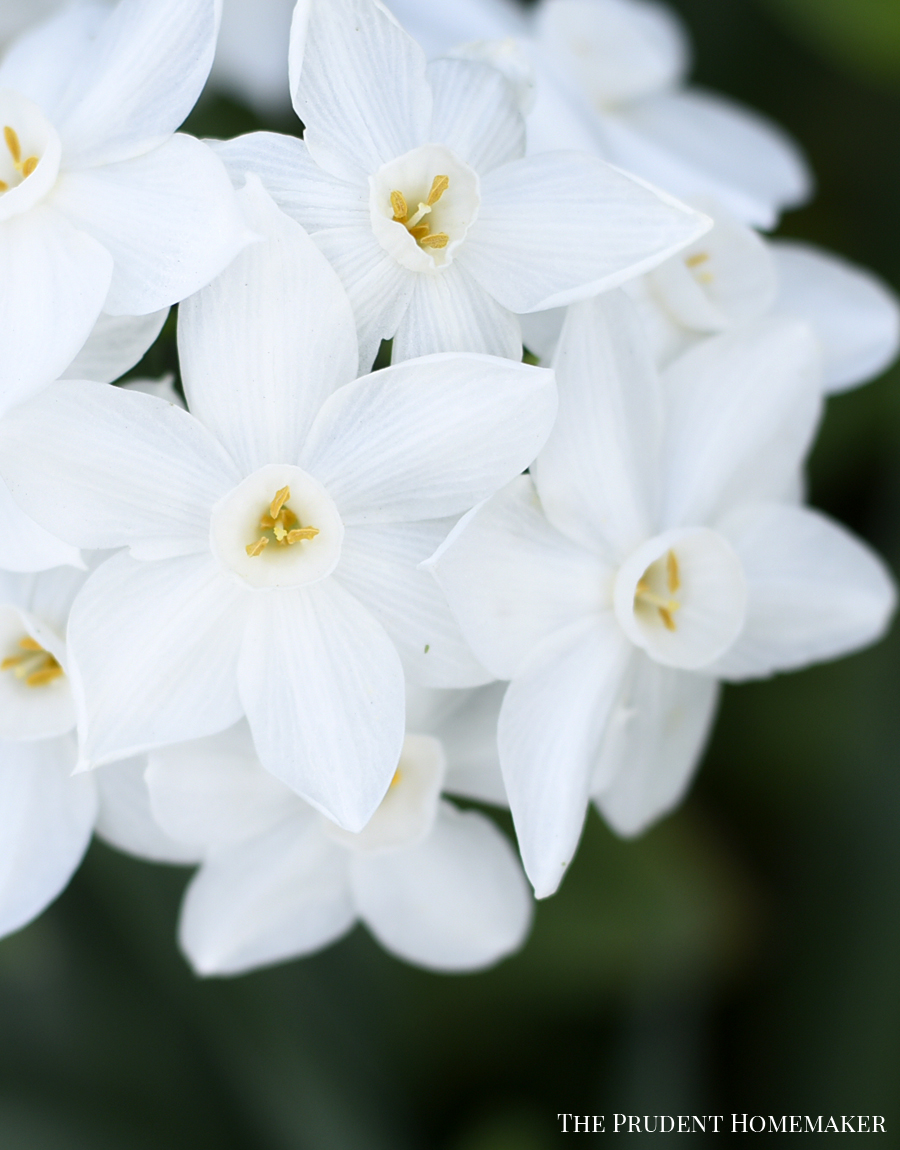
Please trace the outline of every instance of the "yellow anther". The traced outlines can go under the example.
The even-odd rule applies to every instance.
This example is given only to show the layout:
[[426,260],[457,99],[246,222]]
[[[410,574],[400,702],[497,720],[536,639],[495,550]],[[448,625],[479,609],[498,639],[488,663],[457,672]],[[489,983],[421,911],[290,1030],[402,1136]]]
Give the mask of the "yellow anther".
[[404,196],[401,191],[396,190],[391,192],[390,199],[394,214],[394,221],[404,223],[408,216],[408,207]]
[[27,676],[25,680],[27,686],[32,687],[38,687],[64,676],[64,672],[60,666],[54,660],[54,664],[46,667]]
[[392,789],[400,783],[402,779],[402,773],[400,768],[398,767],[395,772],[392,778],[391,782],[389,786],[389,790]]
[[246,545],[246,553],[252,557],[258,556],[265,548],[268,544],[269,541],[267,537],[263,536],[253,543]]
[[418,242],[429,235],[429,229],[427,225],[421,224],[416,226],[407,228],[410,233]]
[[38,687],[64,676],[65,672],[55,657],[30,636],[26,636],[19,640],[19,647],[22,653],[6,657],[0,663],[0,671],[12,670],[16,678],[23,681],[30,687]]
[[439,175],[434,177],[426,202],[427,206],[432,206],[439,201],[443,194],[447,189],[449,185],[449,176],[445,175]]
[[22,175],[26,178],[32,174],[38,165],[38,157],[32,156],[27,159],[22,167]]
[[287,533],[287,543],[292,544],[304,540],[309,540],[313,539],[320,533],[318,528],[313,527],[307,527],[292,530]]
[[9,185],[4,181],[0,179],[0,193],[5,192],[9,190]]
[[674,551],[670,550],[667,554],[666,561],[668,591],[674,595],[680,588],[680,574],[678,561]]
[[14,163],[17,165],[21,163],[21,147],[18,135],[13,128],[9,126],[4,126],[4,136],[7,147],[12,156]]
[[35,652],[39,652],[44,650],[40,644],[30,636],[26,636],[19,640],[19,645],[23,650]]
[[432,248],[441,249],[447,246],[450,237],[445,233],[444,232],[433,234],[423,236],[419,241],[420,246],[424,248]]
[[20,663],[22,659],[22,656],[11,656],[3,659],[0,665],[0,670],[4,671],[12,668]]
[[663,623],[667,630],[672,631],[676,631],[676,626],[670,610],[666,607],[658,607],[658,612]]
[[273,520],[277,519],[284,505],[290,498],[290,487],[286,486],[277,492],[269,508],[269,514]]
[[699,252],[688,257],[685,261],[686,266],[692,269],[700,266],[711,258],[707,252]]

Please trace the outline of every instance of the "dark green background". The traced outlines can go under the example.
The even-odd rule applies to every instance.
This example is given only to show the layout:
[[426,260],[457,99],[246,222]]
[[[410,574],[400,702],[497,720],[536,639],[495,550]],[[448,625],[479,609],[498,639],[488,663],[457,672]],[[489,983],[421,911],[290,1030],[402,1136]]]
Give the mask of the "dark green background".
[[[233,981],[199,983],[188,971],[174,947],[174,927],[185,871],[141,865],[96,844],[66,894],[35,925],[0,944],[0,1146],[5,1150],[331,1150],[539,1150],[559,1144],[557,1112],[884,1114],[889,1135],[879,1145],[898,1145],[898,994],[900,854],[900,714],[897,703],[900,639],[896,634],[870,653],[775,681],[727,690],[716,734],[692,794],[680,811],[637,843],[618,842],[591,816],[579,856],[558,897],[539,906],[533,937],[521,955],[485,975],[437,978],[384,956],[361,930],[320,956]],[[696,78],[768,112],[796,134],[808,150],[820,182],[813,205],[786,218],[781,232],[821,242],[900,283],[900,2],[886,0],[678,0],[696,39]],[[900,372],[832,402],[811,465],[811,498],[878,546],[897,570],[900,557]],[[233,105],[207,99],[187,125],[199,134],[231,135],[257,125],[251,114]],[[171,328],[142,368],[159,373],[174,363]]]

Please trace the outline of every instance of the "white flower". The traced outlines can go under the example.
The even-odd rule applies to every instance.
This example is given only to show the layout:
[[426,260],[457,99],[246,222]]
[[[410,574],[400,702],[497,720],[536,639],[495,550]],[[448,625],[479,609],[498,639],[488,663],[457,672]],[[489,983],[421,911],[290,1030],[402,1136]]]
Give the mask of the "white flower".
[[241,194],[253,227],[267,240],[247,248],[214,284],[181,306],[179,339],[183,380],[191,414],[147,395],[89,383],[59,382],[0,421],[0,466],[28,512],[70,544],[96,548],[130,546],[92,574],[74,609],[69,631],[85,761],[96,765],[149,747],[220,731],[246,713],[265,766],[342,825],[358,831],[378,806],[391,780],[403,737],[403,679],[398,648],[412,674],[435,685],[467,685],[490,680],[464,644],[436,585],[415,566],[438,546],[459,515],[525,468],[547,438],[557,408],[552,373],[481,356],[435,356],[355,381],[357,353],[351,308],[335,274],[300,227],[280,212],[256,182]]
[[26,34],[11,47],[0,65],[0,258],[5,272],[0,294],[0,336],[4,349],[4,385],[27,389],[56,378],[73,359],[103,308],[114,315],[139,315],[158,311],[208,283],[249,239],[220,162],[203,143],[174,132],[193,105],[205,81],[213,56],[220,0],[123,0],[112,10],[96,3],[70,7]]
[[29,576],[0,573],[0,935],[5,935],[31,921],[60,893],[79,864],[91,837],[98,804],[94,778],[71,775],[77,759],[74,704],[66,669],[68,664],[65,637],[66,619],[71,602],[85,575],[71,568]]
[[[367,826],[357,834],[346,832],[310,808],[260,766],[244,724],[216,736],[151,752],[146,777],[153,816],[169,839],[200,855],[203,864],[186,892],[179,930],[182,949],[200,974],[233,974],[317,950],[340,937],[360,918],[387,949],[409,961],[436,970],[471,970],[491,965],[521,946],[530,923],[532,901],[511,845],[485,815],[461,811],[441,797],[442,788],[464,793],[477,774],[470,762],[455,780],[455,741],[421,733],[407,734],[389,790]],[[472,703],[484,710],[479,695],[463,704],[455,732],[466,744]]]
[[644,0],[541,0],[526,18],[494,0],[473,0],[449,6],[430,0],[394,0],[391,6],[401,20],[436,53],[468,40],[462,52],[520,72],[519,54],[510,52],[508,38],[513,36],[531,58],[536,78],[536,103],[528,111],[529,153],[566,147],[591,151],[684,199],[709,195],[725,203],[737,217],[760,227],[773,227],[781,211],[809,198],[812,177],[796,144],[762,115],[720,95],[684,85],[690,54],[685,30],[671,8]]
[[476,351],[521,358],[521,332],[513,312],[527,312],[587,297],[650,268],[707,230],[706,219],[590,156],[560,152],[524,160],[524,126],[512,89],[496,70],[474,61],[444,59],[427,66],[422,50],[374,0],[302,0],[295,11],[291,42],[293,104],[305,127],[304,141],[261,132],[216,147],[236,180],[256,172],[279,205],[306,227],[339,274],[350,297],[359,330],[361,368],[371,366],[381,340],[393,337],[394,362],[436,351]]
[[461,523],[431,562],[474,652],[497,677],[511,679],[499,722],[499,754],[526,870],[540,896],[554,892],[574,852],[590,794],[619,833],[635,834],[680,800],[701,750],[715,709],[717,680],[761,676],[831,658],[869,643],[883,632],[895,601],[891,580],[878,557],[836,524],[793,503],[799,468],[817,423],[821,404],[816,341],[802,324],[771,320],[706,340],[657,377],[632,306],[622,292],[570,308],[556,362],[561,409],[553,434],[531,471]]

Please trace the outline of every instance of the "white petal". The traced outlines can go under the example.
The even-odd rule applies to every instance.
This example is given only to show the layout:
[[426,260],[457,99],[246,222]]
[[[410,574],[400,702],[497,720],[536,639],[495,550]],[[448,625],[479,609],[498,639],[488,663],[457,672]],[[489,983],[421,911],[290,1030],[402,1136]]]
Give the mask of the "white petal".
[[455,522],[451,519],[411,523],[357,525],[348,528],[342,544],[341,559],[336,577],[378,620],[396,645],[407,673],[417,682],[434,687],[465,687],[490,681],[491,675],[477,661],[463,638],[442,592],[429,572],[417,568],[444,540]]
[[626,837],[638,834],[680,802],[702,754],[714,718],[718,697],[717,681],[709,676],[664,668],[644,657],[632,659],[631,671],[611,715],[594,776],[593,796],[603,815],[616,832]]
[[730,537],[743,562],[748,586],[748,616],[738,643],[710,670],[731,680],[759,677],[843,655],[872,643],[884,634],[896,604],[895,583],[879,556],[839,524],[810,509],[766,504],[734,513],[720,527]]
[[705,194],[719,200],[743,222],[771,229],[783,209],[799,205],[811,195],[812,176],[799,147],[785,132],[762,115],[720,95],[694,88],[684,91],[663,93],[617,109],[615,115],[605,116],[602,124],[605,152],[612,161],[668,189],[672,194],[686,198]]
[[330,578],[302,589],[254,595],[239,667],[240,692],[262,765],[347,831],[359,831],[371,817],[386,792],[399,760],[404,734],[403,673],[395,647],[373,616]]
[[150,803],[150,796],[145,777],[147,762],[143,756],[100,767],[94,776],[99,793],[100,805],[96,828],[97,835],[107,843],[124,852],[149,861],[161,863],[188,864],[201,862],[201,852],[169,837],[154,818]]
[[335,388],[356,378],[358,355],[353,314],[339,279],[304,230],[277,207],[255,179],[238,195],[250,226],[264,239],[247,247],[221,276],[179,308],[179,349],[186,397],[192,413],[220,439],[246,474],[271,463],[296,463],[316,413]]
[[36,917],[64,889],[80,862],[90,840],[97,807],[96,789],[92,778],[70,777],[76,757],[74,739],[70,736],[34,743],[6,743],[0,746],[0,829],[0,935],[7,935]]
[[123,316],[101,315],[86,342],[60,378],[73,380],[82,379],[105,383],[116,380],[140,361],[159,335],[169,314],[169,309],[165,308],[157,312],[141,316]]
[[310,953],[334,942],[351,927],[355,918],[346,877],[346,852],[331,843],[316,825],[289,819],[266,833],[208,859],[189,886],[183,904],[179,928],[179,944],[198,975],[231,975]]
[[[44,572],[24,579],[26,590],[20,603],[56,635],[63,644],[71,607],[87,576],[83,566],[79,569],[70,566]],[[35,638],[40,639],[40,635],[35,634]]]
[[825,382],[828,392],[840,391],[876,377],[894,361],[900,347],[900,312],[896,295],[891,288],[871,272],[830,253],[794,241],[776,241],[772,246],[779,279],[780,290],[776,308],[781,313],[802,318],[812,326],[823,345]]
[[289,816],[293,819],[318,818],[297,796],[265,770],[260,763],[246,723],[242,723],[212,736],[157,749],[148,753],[146,779],[152,813],[158,824],[173,840],[201,847],[206,852],[257,836]]
[[4,350],[2,382],[0,386],[0,409],[5,409],[47,385],[64,371],[90,334],[107,297],[113,269],[112,258],[94,238],[73,227],[55,211],[40,205],[0,223],[0,264],[4,269],[4,279],[0,295],[0,341]]
[[[36,24],[32,22],[42,14],[30,0],[27,5],[14,4],[30,26],[15,40],[6,53],[0,66],[0,88],[16,90],[39,105],[50,119],[56,119],[60,111],[61,101],[80,62],[110,12],[107,4],[86,2],[64,6],[48,19]],[[52,7],[59,9],[56,0],[52,0]]]
[[57,127],[64,141],[68,165],[94,166],[134,157],[163,142],[184,120],[203,89],[212,63],[221,9],[220,0],[119,0],[80,58],[61,102]]
[[335,175],[350,179],[376,171],[384,163],[428,141],[432,107],[431,92],[425,78],[425,56],[418,44],[404,31],[380,3],[369,0],[300,0],[294,12],[289,55],[292,96],[295,110],[305,126],[304,137],[315,160]]
[[619,693],[633,650],[610,613],[585,618],[551,635],[536,649],[517,678],[510,684],[500,714],[498,737],[501,764],[525,869],[539,898],[555,893],[576,850],[588,804],[593,768],[611,710]]
[[349,296],[357,323],[359,346],[359,371],[364,372],[371,370],[381,342],[394,336],[413,295],[417,277],[386,252],[374,237],[371,225],[320,230],[312,237],[340,278]]
[[349,183],[331,175],[313,160],[304,141],[295,137],[269,132],[256,132],[228,141],[209,141],[210,146],[225,165],[235,187],[243,187],[248,172],[256,175],[278,206],[312,233],[323,229],[353,226],[370,229],[369,187],[362,181]]
[[[75,728],[75,709],[70,683],[65,675],[38,686],[30,685],[15,674],[15,666],[0,670],[0,740],[28,741],[45,739],[65,734]],[[33,638],[65,668],[64,645],[60,636],[50,633],[45,637],[46,627],[40,619],[12,604],[0,604],[0,659],[15,658],[22,656],[21,639]]]
[[510,361],[476,355],[436,355],[390,367],[346,386],[327,399],[313,427],[300,464],[326,486],[346,524],[441,518],[458,514],[492,493],[529,465],[545,441],[556,413],[556,391],[552,373]]
[[525,313],[519,317],[524,347],[540,360],[541,365],[548,366],[551,362],[556,351],[562,328],[568,308],[556,308],[539,312]]
[[528,29],[528,20],[520,4],[513,0],[454,0],[453,4],[423,4],[421,0],[392,0],[389,8],[425,49],[429,56],[437,55],[465,41],[492,39],[526,35]]
[[533,468],[536,487],[549,520],[556,528],[583,545],[602,552],[614,563],[650,534],[659,500],[659,477],[663,408],[662,391],[636,311],[623,292],[614,292],[569,308],[554,363],[560,396],[559,413],[553,432]]
[[434,99],[431,138],[450,149],[482,175],[499,165],[521,157],[525,151],[525,123],[519,109],[514,89],[497,69],[471,60],[441,59],[429,63],[427,73]]
[[487,174],[482,181],[482,204],[458,257],[491,295],[514,313],[541,310],[590,297],[651,269],[705,232],[711,226],[707,218],[592,156],[573,152],[551,152],[512,162]]
[[173,554],[208,547],[209,509],[241,478],[233,462],[201,424],[184,410],[142,393],[90,382],[62,381],[9,413],[0,423],[0,467],[18,502],[46,528],[64,536],[67,542],[90,548],[112,548],[146,539],[171,542]]
[[665,526],[708,524],[736,503],[785,496],[811,442],[821,411],[821,367],[817,343],[810,329],[797,321],[772,319],[708,339],[676,360],[663,375],[668,417],[663,472],[665,477],[662,521]]
[[540,50],[551,58],[556,71],[568,84],[576,88],[591,107],[605,107],[633,100],[676,84],[687,71],[689,52],[688,35],[673,11],[653,3],[636,4],[621,0],[555,0],[537,7],[536,29]]
[[507,679],[516,675],[532,650],[552,633],[589,614],[611,607],[612,572],[597,556],[577,546],[551,526],[544,515],[530,477],[522,475],[471,516],[465,518],[428,563],[445,594],[474,653],[496,677]]
[[90,576],[73,607],[69,627],[70,670],[79,714],[82,766],[98,766],[159,745],[207,735],[232,725],[241,715],[235,672],[243,629],[244,593],[207,557],[190,556],[153,563],[139,563],[122,553],[107,561]]
[[180,134],[142,156],[97,168],[63,173],[49,201],[61,213],[101,243],[114,257],[115,269],[105,309],[112,314],[148,314],[179,301],[208,284],[251,239],[241,217],[231,183],[220,160],[199,140]]
[[531,922],[532,908],[529,892],[510,844],[490,820],[476,812],[461,812],[442,802],[432,834],[416,848],[373,856],[356,856],[351,859],[351,881],[354,900],[361,918],[384,947],[406,960],[436,971],[474,970],[490,966],[521,947]]
[[394,337],[392,362],[396,363],[434,352],[471,352],[494,355],[520,361],[522,357],[522,341],[519,323],[515,316],[496,302],[457,261],[446,267],[438,275],[422,274],[416,276],[413,296]]
[[468,693],[468,698],[435,727],[434,732],[444,746],[447,757],[447,772],[444,788],[449,793],[501,806],[508,807],[508,801],[500,767],[497,743],[497,728],[499,713],[506,687],[505,683],[497,682]]
[[80,550],[62,541],[39,525],[22,511],[14,500],[6,483],[0,480],[0,568],[11,571],[30,572],[43,571],[62,565],[81,566]]

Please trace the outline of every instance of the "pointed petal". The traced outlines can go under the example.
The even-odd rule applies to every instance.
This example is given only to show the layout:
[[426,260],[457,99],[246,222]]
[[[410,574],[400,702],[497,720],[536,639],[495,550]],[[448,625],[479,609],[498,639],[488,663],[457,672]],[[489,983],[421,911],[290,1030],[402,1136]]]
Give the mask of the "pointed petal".
[[333,498],[346,524],[442,518],[465,511],[525,469],[545,442],[557,410],[553,373],[510,361],[474,355],[435,355],[391,367],[345,386],[326,401],[310,433],[301,465],[321,481]]
[[350,299],[357,325],[359,345],[359,370],[364,373],[370,371],[382,340],[393,338],[412,299],[417,276],[401,265],[383,249],[373,235],[370,225],[330,229],[316,232],[312,238],[339,276]]
[[234,464],[200,422],[180,408],[139,392],[84,381],[61,381],[9,413],[0,423],[0,467],[18,502],[47,529],[64,535],[67,542],[90,548],[112,548],[147,540],[171,545],[170,554],[208,548],[209,509],[241,479]]
[[143,756],[100,767],[94,775],[98,789],[100,805],[96,828],[97,835],[110,845],[124,852],[152,862],[179,864],[193,864],[201,861],[201,851],[169,837],[155,820],[150,804],[150,796],[145,777],[147,762]]
[[192,413],[220,439],[246,474],[274,462],[295,463],[323,401],[339,386],[356,378],[358,356],[353,313],[340,281],[303,228],[278,209],[256,179],[238,194],[249,225],[264,239],[247,247],[221,276],[179,308],[179,349],[186,396]]
[[331,578],[301,589],[254,596],[239,666],[239,689],[260,759],[265,767],[308,802],[349,831],[360,831],[382,800],[398,763],[404,735],[403,673],[397,651],[377,620]]
[[374,173],[382,164],[428,141],[432,107],[431,92],[425,78],[426,59],[421,49],[378,0],[300,0],[294,12],[289,55],[292,97],[295,110],[305,126],[304,137],[314,159],[335,175],[349,180]]
[[594,799],[609,824],[621,836],[637,835],[681,801],[703,752],[715,715],[719,692],[716,680],[706,675],[664,668],[645,656],[632,659],[629,676],[611,714],[606,736],[595,768],[593,789]]
[[772,245],[780,286],[776,309],[781,313],[801,318],[810,324],[823,345],[826,390],[833,393],[855,386],[879,375],[894,361],[900,348],[900,310],[896,296],[892,289],[871,272],[837,256],[797,242],[778,240]]
[[233,975],[312,952],[333,943],[351,927],[355,919],[346,876],[346,852],[331,843],[316,825],[289,819],[268,832],[208,859],[188,887],[179,924],[179,941],[183,951],[198,975]]
[[0,231],[0,265],[5,269],[0,301],[0,342],[4,349],[3,380],[0,386],[0,410],[22,400],[57,378],[66,368],[87,339],[107,297],[113,269],[112,258],[96,240],[71,225],[56,212],[40,204],[22,214],[3,221]]
[[245,593],[206,556],[190,556],[153,563],[139,563],[122,553],[107,561],[90,576],[73,607],[69,627],[70,671],[79,714],[82,766],[98,766],[156,746],[210,734],[232,725],[242,713],[235,673],[243,629]]
[[513,87],[497,69],[471,60],[445,59],[434,60],[428,65],[427,74],[434,98],[431,138],[447,147],[482,175],[500,165],[522,157],[525,152],[525,125]]
[[161,332],[170,311],[165,308],[157,312],[135,317],[101,314],[86,342],[60,378],[73,380],[80,379],[106,383],[116,380],[140,361]]
[[536,649],[517,678],[510,685],[501,709],[498,732],[500,759],[524,865],[539,898],[554,894],[576,850],[588,804],[593,766],[633,651],[610,613],[585,618],[551,635]]
[[243,187],[248,172],[258,176],[266,190],[278,206],[311,233],[328,228],[353,227],[370,229],[369,191],[366,182],[349,183],[331,175],[313,160],[304,141],[295,137],[269,132],[256,132],[227,141],[208,141],[211,148],[223,162],[236,188]]
[[447,519],[406,524],[365,524],[348,527],[342,545],[340,565],[335,576],[378,620],[396,645],[408,675],[417,682],[435,687],[465,687],[490,681],[491,675],[477,661],[463,638],[442,592],[428,571],[418,570],[418,565],[435,551],[455,524]]
[[221,0],[119,0],[79,58],[61,103],[57,128],[65,142],[67,166],[89,167],[135,157],[160,144],[181,125],[202,91],[212,64],[221,10]]
[[0,928],[0,935],[10,934],[37,916],[64,889],[80,862],[90,840],[97,807],[96,789],[92,778],[70,777],[76,756],[74,740],[70,735],[35,743],[5,743],[0,746]]
[[743,222],[767,229],[774,226],[781,211],[804,202],[812,192],[812,177],[807,163],[797,144],[779,127],[762,115],[719,94],[693,88],[685,91],[667,92],[628,104],[602,119],[604,152],[614,162],[686,199],[703,194],[719,200]]
[[208,284],[251,239],[240,214],[234,192],[222,163],[205,144],[181,133],[142,156],[97,168],[63,173],[49,201],[61,214],[101,243],[112,254],[116,267],[104,309],[112,314],[146,314],[178,302]]
[[524,941],[532,920],[532,901],[511,844],[489,819],[476,812],[462,812],[442,801],[435,826],[425,841],[412,849],[371,856],[356,855],[349,860],[353,896],[361,918],[384,947],[400,957],[433,971],[456,971],[484,969],[517,950]]
[[834,658],[871,644],[884,634],[896,605],[896,591],[893,579],[879,556],[839,524],[811,509],[771,504],[747,508],[730,516],[721,525],[742,559],[748,586],[748,611],[745,627],[732,649],[710,669],[722,677],[736,680],[759,677]]
[[574,305],[568,311],[554,364],[560,396],[559,414],[550,437],[533,468],[536,486],[549,521],[559,530],[586,548],[602,548],[608,561],[616,563],[651,533],[659,500],[663,399],[658,378],[635,307],[622,292],[611,292],[597,299]]
[[522,341],[519,323],[515,316],[495,301],[459,263],[453,263],[437,275],[420,274],[415,277],[415,288],[408,308],[402,318],[394,338],[392,359],[394,363],[437,352],[472,352],[499,356],[519,361],[522,357]]
[[664,526],[707,524],[736,503],[785,496],[810,445],[821,413],[821,366],[817,342],[807,325],[786,319],[771,319],[707,340],[677,359],[663,374],[668,419],[664,452]]
[[574,544],[548,524],[529,476],[520,476],[472,515],[465,517],[427,564],[442,588],[468,642],[479,659],[497,678],[508,679],[517,674],[535,647],[559,629],[611,606],[612,572],[595,555]]
[[10,571],[23,572],[34,572],[43,571],[62,565],[81,566],[80,552],[76,547],[62,541],[39,525],[21,510],[14,500],[6,483],[0,480],[0,568]]
[[590,297],[653,268],[707,231],[710,220],[661,192],[637,181],[593,156],[572,152],[552,152],[529,157],[499,167],[482,178],[482,200],[477,221],[471,226],[459,258],[490,295],[513,312],[537,311]]
[[160,827],[176,841],[201,847],[205,853],[254,837],[270,829],[285,818],[314,820],[319,817],[260,764],[247,724],[243,722],[211,736],[149,751],[146,781],[153,815]]

